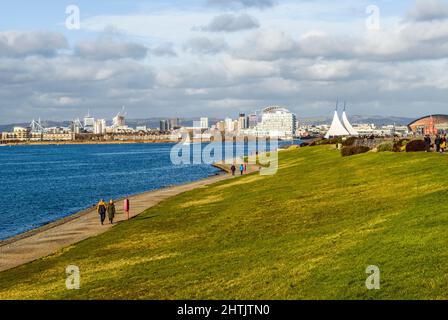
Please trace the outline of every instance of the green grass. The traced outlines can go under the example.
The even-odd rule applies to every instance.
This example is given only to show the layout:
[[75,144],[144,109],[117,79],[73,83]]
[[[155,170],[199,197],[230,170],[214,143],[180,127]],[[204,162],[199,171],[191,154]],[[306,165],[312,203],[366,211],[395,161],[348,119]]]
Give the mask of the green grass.
[[[0,274],[0,299],[95,299],[395,299],[448,299],[448,203],[447,198],[448,176],[448,158],[439,154],[371,153],[344,158],[331,145],[280,152],[280,171],[274,176],[251,175],[189,192],[166,201],[130,222],[121,224],[105,234],[82,242],[52,256]],[[65,267],[73,263],[81,268],[81,291],[65,290]],[[368,291],[365,286],[366,268],[371,264],[381,268],[381,290]]]

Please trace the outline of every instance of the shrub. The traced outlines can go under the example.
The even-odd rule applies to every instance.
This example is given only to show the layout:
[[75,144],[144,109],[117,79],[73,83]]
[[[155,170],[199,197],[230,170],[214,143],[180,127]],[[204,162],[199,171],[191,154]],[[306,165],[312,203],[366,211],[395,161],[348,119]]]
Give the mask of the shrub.
[[384,142],[380,144],[377,149],[379,153],[380,152],[393,152],[394,150],[394,143],[392,142]]
[[426,146],[424,141],[422,140],[416,140],[409,142],[406,146],[406,152],[422,152],[426,151]]
[[342,156],[345,157],[366,153],[370,151],[370,148],[369,148],[365,146],[351,146],[347,147],[343,147],[341,151]]
[[341,137],[335,137],[337,138],[326,139],[322,139],[314,142],[309,145],[311,146],[328,145],[334,145],[342,143],[343,138]]
[[350,137],[348,138],[344,141],[342,143],[343,146],[353,146],[357,140],[357,138],[355,137]]
[[409,142],[410,141],[406,139],[402,139],[400,140],[394,144],[393,151],[396,152],[401,152],[406,151],[406,146]]
[[300,147],[305,147],[310,146],[310,144],[306,142],[304,142],[300,144]]

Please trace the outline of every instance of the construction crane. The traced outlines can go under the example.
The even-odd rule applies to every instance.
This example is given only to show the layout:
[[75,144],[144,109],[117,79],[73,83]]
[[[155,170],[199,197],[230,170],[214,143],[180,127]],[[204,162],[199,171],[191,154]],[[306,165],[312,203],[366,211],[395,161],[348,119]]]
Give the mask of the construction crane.
[[45,130],[42,125],[41,122],[40,117],[38,121],[35,121],[35,119],[33,119],[29,126],[32,133],[43,133]]

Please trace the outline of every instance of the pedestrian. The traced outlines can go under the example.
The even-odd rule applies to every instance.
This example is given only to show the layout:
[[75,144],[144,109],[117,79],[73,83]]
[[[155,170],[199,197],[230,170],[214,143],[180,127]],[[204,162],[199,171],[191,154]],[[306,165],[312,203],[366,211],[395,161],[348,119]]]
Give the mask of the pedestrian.
[[104,220],[105,222],[107,207],[106,209],[106,204],[103,199],[101,199],[97,206],[97,211],[100,216],[101,225],[104,225]]
[[109,204],[107,208],[107,212],[110,223],[111,224],[113,224],[114,219],[116,212],[116,210],[115,205],[113,200],[110,200]]
[[241,163],[240,168],[241,176],[243,176],[244,172],[244,165],[242,164]]
[[431,146],[431,137],[428,135],[426,135],[424,139],[425,146],[425,150],[426,152],[430,152]]
[[235,176],[236,169],[235,165],[232,165],[231,168],[232,175]]
[[436,152],[440,152],[441,150],[441,145],[442,141],[440,135],[437,134],[435,140]]
[[130,218],[130,201],[127,197],[124,201],[124,203],[123,208],[127,216],[127,220],[131,219]]
[[447,145],[447,141],[446,136],[445,134],[441,139],[441,152],[444,153],[446,152]]
[[245,163],[244,166],[244,173],[247,173],[247,163]]

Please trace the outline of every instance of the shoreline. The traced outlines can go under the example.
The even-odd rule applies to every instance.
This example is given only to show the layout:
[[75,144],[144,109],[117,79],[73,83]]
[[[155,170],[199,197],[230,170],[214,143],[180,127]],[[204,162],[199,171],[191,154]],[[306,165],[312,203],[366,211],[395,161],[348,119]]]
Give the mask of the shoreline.
[[[94,205],[83,210],[70,214],[65,217],[46,223],[40,226],[35,228],[10,237],[0,241],[0,248],[14,242],[27,238],[31,237],[37,234],[57,227],[64,224],[83,217],[88,214],[93,210],[96,210],[96,206]],[[216,175],[211,175],[205,178],[182,184],[169,186],[163,188],[146,191],[141,192],[129,195],[129,199],[159,191],[178,187],[185,186],[198,182],[207,180],[218,176],[222,176],[229,173],[229,171],[225,169],[225,165],[213,164],[212,166],[220,170],[221,171],[215,174]],[[124,201],[125,198],[121,198],[114,200],[116,204],[120,202]]]
[[[122,206],[123,198],[116,201],[117,213],[114,225],[106,224],[102,227],[99,223],[96,207],[91,207],[74,214],[12,237],[0,242],[0,272],[12,269],[34,261],[54,254],[58,251],[92,237],[97,236],[111,230],[115,226],[126,221]],[[140,215],[149,209],[168,199],[183,193],[229,179],[238,178],[229,174],[230,170],[228,165],[221,163],[216,163],[212,166],[222,171],[214,175],[202,179],[188,183],[140,193],[129,197],[131,204],[130,220]],[[257,172],[258,168],[255,166],[250,166],[246,175]]]
[[53,141],[31,142],[24,142],[12,143],[0,144],[0,147],[5,147],[26,146],[41,146],[56,145],[60,146],[67,145],[114,145],[137,144],[174,144],[179,143],[171,140],[170,140],[150,140],[146,141],[85,141],[87,142],[79,141]]

